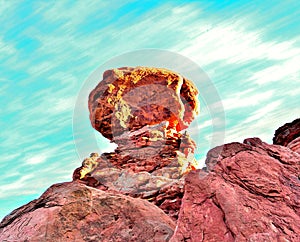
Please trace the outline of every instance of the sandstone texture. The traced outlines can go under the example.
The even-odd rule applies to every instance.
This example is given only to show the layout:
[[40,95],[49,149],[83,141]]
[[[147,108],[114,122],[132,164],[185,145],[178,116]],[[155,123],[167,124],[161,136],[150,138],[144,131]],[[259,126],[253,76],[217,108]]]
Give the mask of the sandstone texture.
[[51,186],[41,197],[14,211],[3,220],[0,225],[0,241],[13,242],[29,241],[32,242],[41,242],[45,241],[54,242],[77,241],[75,242],[88,241],[116,241],[120,242],[129,241],[168,241],[173,233],[175,226],[174,222],[156,206],[144,200],[110,192],[106,192],[86,186],[76,182],[71,183],[64,183]]
[[251,241],[255,242],[266,241],[290,241],[296,242],[300,241],[300,155],[285,147],[274,145],[268,145],[257,138],[245,139],[244,144],[238,143],[233,143],[214,148],[206,155],[207,171],[199,170],[190,172],[185,179],[185,191],[175,234],[170,241]]
[[[184,180],[182,176],[179,180],[177,176],[175,179],[160,175],[153,175],[145,171],[136,173],[130,170],[115,168],[104,158],[106,154],[101,155],[100,157],[96,157],[93,153],[91,158],[87,158],[83,163],[84,168],[81,167],[74,171],[73,180],[104,191],[116,191],[122,194],[145,199],[160,207],[163,211],[175,220],[177,220],[183,194]],[[89,170],[89,164],[92,162],[96,163],[96,168],[91,172],[81,178],[79,172],[85,169]],[[176,170],[174,172],[176,175]]]

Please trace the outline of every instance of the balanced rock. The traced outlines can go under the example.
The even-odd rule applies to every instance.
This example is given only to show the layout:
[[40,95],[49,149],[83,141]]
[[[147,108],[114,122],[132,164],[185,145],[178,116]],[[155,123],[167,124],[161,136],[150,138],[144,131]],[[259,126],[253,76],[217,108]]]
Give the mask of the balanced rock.
[[164,167],[169,166],[176,167],[179,175],[197,167],[197,162],[192,157],[196,146],[187,133],[179,133],[186,128],[187,128],[199,111],[198,91],[194,84],[179,74],[166,69],[145,67],[125,67],[104,72],[103,79],[90,94],[88,103],[90,114],[90,119],[92,126],[104,136],[117,144],[118,146],[114,153],[111,154],[110,161],[115,167],[123,169],[129,169],[135,172],[145,171],[152,172]]
[[183,176],[191,170],[196,170],[197,163],[193,156],[196,145],[191,139],[187,132],[182,132],[192,121],[199,111],[198,91],[192,82],[183,77],[179,74],[165,69],[142,67],[133,68],[127,67],[105,71],[103,78],[89,96],[89,102],[90,120],[93,127],[112,142],[116,143],[117,147],[114,152],[102,154],[98,156],[93,155],[83,161],[82,166],[74,171],[73,180],[78,181],[98,189],[116,191],[124,194],[149,200],[161,208],[175,220],[177,219],[183,193]]
[[159,68],[139,67],[135,68],[129,67],[107,70],[103,75],[103,79],[90,94],[89,99],[90,120],[93,127],[100,132],[103,136],[112,140],[126,131],[136,130],[148,125],[158,124],[164,121],[168,121],[167,129],[174,129],[178,131],[186,129],[198,112],[198,108],[199,102],[197,98],[198,91],[192,82],[183,77],[179,74],[169,70]]

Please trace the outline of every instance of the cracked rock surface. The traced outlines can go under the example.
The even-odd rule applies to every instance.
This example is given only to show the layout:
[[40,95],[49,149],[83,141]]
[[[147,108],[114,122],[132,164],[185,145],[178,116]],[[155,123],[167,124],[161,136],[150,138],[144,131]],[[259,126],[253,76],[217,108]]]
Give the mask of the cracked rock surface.
[[170,241],[241,241],[286,241],[295,242],[300,241],[300,155],[285,147],[274,145],[268,145],[257,138],[245,139],[244,144],[238,143],[227,144],[215,148],[208,152],[206,162],[208,171],[200,170],[190,172],[185,179],[185,191],[175,233]]

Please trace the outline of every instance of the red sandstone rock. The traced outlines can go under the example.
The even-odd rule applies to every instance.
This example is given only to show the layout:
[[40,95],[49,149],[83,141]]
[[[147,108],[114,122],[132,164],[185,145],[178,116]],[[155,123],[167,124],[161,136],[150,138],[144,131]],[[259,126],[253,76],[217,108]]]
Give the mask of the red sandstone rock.
[[285,146],[294,151],[295,152],[300,153],[300,119],[297,119],[290,123],[287,123],[278,129],[276,131],[273,139],[273,143],[279,145]]
[[295,152],[299,153],[300,155],[300,137],[297,138],[293,140],[289,143],[288,143],[287,147]]
[[196,145],[190,138],[187,132],[179,133],[190,124],[198,112],[199,104],[197,96],[198,92],[195,86],[188,80],[177,73],[165,69],[141,67],[133,68],[128,67],[105,71],[103,79],[91,93],[89,97],[89,109],[92,126],[107,138],[118,145],[114,152],[106,153],[88,158],[83,161],[82,166],[74,171],[73,179],[101,190],[117,191],[123,194],[147,199],[162,209],[175,220],[177,219],[183,193],[183,175],[191,170],[196,169],[197,163],[193,156]]
[[197,166],[195,159],[191,159],[194,153],[196,145],[189,137],[186,132],[183,134],[178,132],[188,127],[199,110],[199,102],[197,96],[198,92],[195,86],[188,80],[177,73],[164,69],[159,68],[139,67],[133,68],[127,67],[117,69],[109,70],[103,74],[103,79],[90,94],[89,101],[90,120],[93,127],[97,130],[105,137],[116,143],[118,146],[115,152],[106,157],[115,168],[128,169],[135,172],[147,171],[151,173],[165,166],[177,167],[180,174],[193,169]]
[[296,242],[300,241],[300,155],[284,147],[269,145],[262,142],[257,138],[244,140],[244,144],[233,143],[212,149],[208,154],[206,160],[209,172],[199,170],[189,173],[186,178],[185,191],[175,234],[170,241],[240,241],[287,241]]
[[174,222],[156,206],[142,199],[134,198],[109,192],[104,192],[75,182],[52,185],[39,199],[33,201],[14,211],[3,220],[0,225],[0,241],[14,242],[21,241],[40,242],[47,241],[51,242],[56,241],[58,242],[73,241],[79,242],[84,241],[117,241],[121,242],[126,241],[168,241],[172,234],[175,226]]
[[[273,138],[273,143],[277,145],[287,146],[292,142],[294,141],[293,147],[295,147],[295,141],[294,140],[300,137],[300,118],[299,118],[290,123],[287,123],[276,130],[275,134]],[[299,147],[300,145],[299,143],[296,147]],[[296,141],[299,142],[299,139]],[[298,150],[298,148],[295,149]]]
[[[151,173],[144,171],[134,172],[129,169],[123,169],[115,167],[104,157],[108,155],[110,156],[113,154],[109,153],[110,154],[103,154],[99,157],[95,156],[86,159],[83,163],[83,168],[76,169],[73,175],[73,179],[85,184],[101,190],[116,191],[119,193],[136,197],[144,198],[158,206],[173,219],[177,220],[183,194],[183,186],[184,182],[183,177],[179,179],[178,167],[164,167]],[[95,169],[89,170],[96,162],[98,165]],[[115,158],[121,162],[122,160],[120,156],[114,155]],[[80,179],[81,171],[84,176]],[[176,163],[177,165],[179,161],[175,159]],[[85,174],[86,169],[89,173]]]
[[158,124],[164,121],[168,121],[168,129],[174,129],[178,131],[186,129],[198,112],[199,104],[197,96],[198,92],[195,86],[188,80],[179,74],[166,69],[145,67],[125,67],[116,69],[108,70],[103,74],[103,79],[90,94],[89,99],[90,120],[93,127],[97,130],[105,137],[111,140],[125,132],[139,129],[147,125],[151,125]]

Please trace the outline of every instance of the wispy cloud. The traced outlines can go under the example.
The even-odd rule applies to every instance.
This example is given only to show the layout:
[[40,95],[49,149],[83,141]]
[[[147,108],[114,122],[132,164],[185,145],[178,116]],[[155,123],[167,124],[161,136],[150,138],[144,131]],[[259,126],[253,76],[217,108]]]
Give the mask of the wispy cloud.
[[262,93],[257,93],[253,88],[252,90],[248,90],[239,92],[237,93],[231,94],[231,97],[224,99],[221,101],[217,103],[213,103],[210,107],[212,109],[219,105],[223,105],[225,111],[234,110],[232,109],[237,109],[249,106],[254,106],[261,105],[261,103],[271,100],[271,99],[273,95],[273,91],[271,90],[267,90],[266,92]]
[[[285,109],[284,106],[285,105],[279,106],[279,102],[275,101],[274,103],[270,103],[267,108],[262,108],[249,115],[249,119],[237,123],[226,130],[225,142],[227,143],[236,141],[241,142],[246,138],[257,137],[261,138],[264,142],[272,143],[272,139],[276,129],[286,123],[299,117],[298,107],[292,107]],[[277,110],[277,112],[272,112],[272,110]],[[251,118],[253,114],[255,118]],[[270,108],[270,110],[267,109]]]
[[0,53],[2,57],[1,59],[4,57],[2,56],[6,56],[11,55],[15,53],[16,53],[16,51],[15,47],[11,44],[3,41],[4,40],[0,38]]
[[[273,40],[265,41],[262,36],[264,32],[263,26],[255,30],[247,30],[246,26],[248,26],[247,22],[254,16],[246,15],[235,21],[225,21],[214,26],[213,25],[209,26],[205,32],[200,32],[196,38],[192,40],[188,48],[183,48],[182,53],[194,57],[203,67],[212,63],[212,62],[223,61],[230,64],[242,64],[247,61],[262,60],[273,60],[278,61],[283,60],[292,61],[289,59],[296,57],[299,53],[300,49],[295,47],[294,45],[297,40],[288,40],[281,42]],[[199,23],[207,21],[199,19]],[[190,30],[195,31],[195,27]]]
[[[300,48],[292,48],[293,50],[293,56],[290,58],[277,64],[257,72],[250,78],[250,81],[253,81],[260,85],[264,84],[277,82],[279,81],[283,82],[287,84],[291,82],[299,81],[300,75]],[[283,57],[284,56],[285,52],[282,52]]]
[[280,106],[282,103],[281,99],[276,101],[272,102],[261,108],[257,110],[249,116],[246,120],[242,121],[242,124],[246,124],[250,123],[254,121],[256,121],[266,116],[268,115],[266,114],[272,114],[275,109],[279,110],[283,108],[282,106],[280,109]]
[[27,159],[26,158],[25,164],[28,165],[33,165],[42,163],[46,161],[47,160],[47,156],[43,154],[37,154],[39,155],[32,156]]
[[26,187],[26,183],[31,181],[34,176],[34,174],[27,174],[22,176],[17,180],[9,184],[5,184],[5,187],[3,186],[0,187],[0,197],[5,197],[10,194],[8,193],[15,193],[13,192],[17,190],[20,191],[24,188]]

